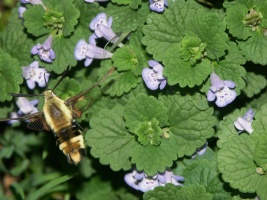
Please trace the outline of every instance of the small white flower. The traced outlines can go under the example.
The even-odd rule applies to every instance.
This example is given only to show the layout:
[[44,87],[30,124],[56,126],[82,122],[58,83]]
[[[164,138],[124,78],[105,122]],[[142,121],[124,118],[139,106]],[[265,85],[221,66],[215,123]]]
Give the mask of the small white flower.
[[167,82],[166,78],[163,75],[163,66],[156,61],[155,60],[152,60],[148,61],[148,63],[152,68],[153,69],[148,68],[144,68],[142,71],[142,77],[146,85],[149,89],[154,90],[158,89],[159,84],[160,86],[160,90],[161,90],[166,86]]
[[235,87],[235,83],[231,81],[227,80],[224,81],[220,79],[218,75],[213,72],[210,77],[211,83],[212,85],[209,90],[207,96],[208,101],[214,101],[216,97],[217,98],[215,102],[218,107],[223,107],[231,103],[236,97],[236,93],[234,90],[230,90],[229,88],[233,88]]
[[251,134],[254,130],[252,128],[252,124],[253,118],[255,114],[252,110],[253,109],[249,109],[245,114],[243,117],[238,117],[238,119],[234,122],[235,128],[239,130],[239,133],[245,130],[247,133]]
[[23,97],[18,97],[18,99],[16,103],[19,108],[18,114],[21,115],[25,115],[33,113],[38,112],[38,111],[37,107],[34,107],[40,102],[37,99],[29,101],[27,98]]
[[26,80],[27,84],[30,89],[34,89],[36,85],[37,82],[39,86],[40,87],[45,87],[50,75],[49,72],[48,74],[45,68],[39,68],[39,66],[38,61],[33,61],[29,66],[23,67],[22,66],[23,72],[23,76]]

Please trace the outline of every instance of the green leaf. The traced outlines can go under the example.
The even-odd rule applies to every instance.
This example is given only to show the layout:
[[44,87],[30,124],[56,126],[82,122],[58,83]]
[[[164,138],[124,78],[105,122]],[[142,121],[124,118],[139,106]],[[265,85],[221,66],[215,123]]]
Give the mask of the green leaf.
[[29,160],[24,160],[19,163],[17,163],[15,167],[10,170],[11,175],[15,176],[19,176],[20,175],[27,170],[30,164]]
[[155,97],[151,96],[148,96],[144,94],[139,94],[134,98],[130,98],[125,108],[123,116],[124,116],[126,122],[126,126],[128,127],[131,132],[135,132],[136,127],[137,127],[140,122],[145,122],[152,121],[153,117],[159,121],[159,126],[162,127],[168,125],[168,120],[167,109],[162,102],[158,101]]
[[43,17],[45,13],[45,11],[42,5],[38,4],[37,5],[29,6],[27,10],[23,13],[24,23],[23,23],[27,30],[27,32],[37,37],[40,36],[49,34],[51,32],[48,28],[43,25]]
[[17,59],[13,58],[7,53],[6,53],[1,50],[0,51],[0,86],[1,84],[0,93],[1,93],[0,98],[0,102],[3,102],[7,100],[9,101],[13,98],[8,94],[11,93],[18,93],[20,90],[19,86],[23,81],[22,74],[22,70],[20,66],[19,68],[19,63]]
[[203,11],[201,11],[196,13],[197,17],[196,16],[190,20],[189,25],[189,30],[195,33],[201,40],[201,42],[207,44],[206,48],[207,57],[211,59],[217,59],[222,56],[225,55],[225,52],[228,46],[227,43],[228,39],[228,35],[224,32],[226,28],[220,15],[216,13],[214,13]]
[[166,184],[165,187],[159,186],[161,187],[157,187],[153,190],[146,192],[143,196],[144,200],[163,200],[161,199],[168,200],[178,200],[176,199],[183,200],[190,200],[194,199],[203,200],[211,200],[212,198],[211,194],[207,193],[204,187],[200,185],[193,185],[181,187],[174,186],[173,184]]
[[215,127],[216,119],[213,115],[213,109],[208,106],[207,101],[205,97],[200,95],[196,95],[192,96],[188,95],[184,96],[176,95],[170,96],[164,96],[160,97],[160,99],[168,109],[170,132],[170,136],[169,140],[173,140],[174,146],[172,147],[174,151],[178,154],[178,157],[182,157],[185,155],[191,156],[199,148],[205,144],[207,139],[213,136],[214,132],[213,125]]
[[145,170],[143,171],[149,176],[153,176],[159,172],[164,172],[166,169],[166,167],[170,167],[173,165],[173,161],[177,159],[177,157],[176,153],[173,149],[175,145],[173,141],[173,140],[162,139],[161,143],[159,146],[149,145],[145,147],[139,144],[132,147],[131,154],[131,158],[132,156],[131,162],[136,165],[136,169],[139,171]]
[[265,173],[267,173],[267,151],[266,147],[267,143],[267,136],[266,131],[262,133],[261,132],[260,139],[257,144],[256,147],[254,154],[254,159],[258,166],[262,168]]
[[12,19],[5,29],[3,31],[1,40],[3,41],[2,48],[5,52],[10,54],[13,58],[17,58],[21,67],[23,65],[26,66],[28,65],[32,62],[32,58],[30,53],[31,49],[34,45],[33,41],[31,40],[25,31],[25,27],[22,24],[21,19],[17,18],[18,12],[17,14],[17,9],[14,9],[11,14],[16,16],[16,18]]
[[247,72],[246,81],[247,85],[245,86],[247,87],[242,90],[244,92],[246,96],[250,98],[260,93],[262,89],[266,87],[266,80],[264,76],[259,74],[255,74],[254,72]]
[[124,71],[128,71],[130,70],[137,73],[134,73],[135,76],[140,75],[141,75],[143,67],[145,64],[143,56],[139,49],[133,47],[125,46],[119,49],[113,54],[112,59],[113,62],[119,72]]
[[206,59],[203,59],[199,64],[198,62],[195,66],[191,66],[189,61],[185,62],[181,59],[177,53],[178,50],[179,52],[179,48],[174,47],[171,51],[169,48],[169,52],[170,54],[165,58],[168,58],[164,62],[164,67],[165,67],[163,72],[167,79],[169,85],[174,85],[178,83],[181,87],[185,87],[187,86],[191,88],[197,85],[201,85],[202,83],[208,76],[212,71],[212,67],[210,61]]
[[148,9],[147,3],[142,3],[139,9],[137,10],[133,10],[127,6],[117,6],[114,4],[108,4],[108,6],[106,10],[106,12],[108,15],[113,17],[113,19],[117,19],[113,21],[112,28],[114,32],[130,32],[135,30],[139,27],[142,27],[144,23],[149,12],[149,7]]
[[224,181],[229,182],[232,188],[238,189],[242,192],[247,193],[252,193],[256,191],[258,187],[262,184],[263,177],[259,176],[256,172],[257,165],[255,163],[253,159],[253,154],[255,150],[258,139],[256,134],[253,133],[252,135],[247,135],[245,134],[232,136],[230,141],[224,143],[224,144],[218,153],[218,170],[222,173],[222,177]]
[[127,132],[125,128],[124,122],[122,117],[123,107],[118,106],[110,110],[108,109],[104,109],[99,112],[97,117],[93,117],[90,122],[91,129],[86,133],[85,138],[86,144],[91,147],[91,155],[97,158],[100,158],[100,163],[104,165],[109,164],[111,168],[115,171],[122,169],[126,170],[131,168],[131,164],[129,160],[131,150],[133,146],[135,141],[134,137]]
[[11,189],[13,193],[16,197],[17,200],[21,200],[25,198],[24,192],[22,187],[19,183],[15,182],[13,182],[10,187],[11,187]]
[[205,186],[207,192],[209,192],[212,196],[214,200],[225,199],[230,199],[231,197],[230,193],[228,193],[225,191],[223,182],[220,180],[218,171],[217,170],[217,165],[216,160],[212,161],[209,161],[205,159],[203,159],[195,162],[189,166],[185,169],[182,175],[183,176],[185,177],[185,181],[184,186],[201,184],[201,185]]
[[130,71],[123,72],[117,73],[119,72],[114,71],[106,81],[114,79],[113,80],[112,85],[104,91],[105,94],[109,94],[112,97],[117,96],[117,97],[121,96],[125,93],[127,93],[131,91],[131,89],[135,88],[137,85],[141,80],[141,78],[139,77],[134,76],[134,74]]
[[251,61],[256,64],[266,65],[267,63],[267,57],[265,56],[267,52],[267,40],[263,33],[259,30],[258,30],[254,32],[252,36],[245,41],[241,41],[238,43],[238,47],[241,49],[242,53],[246,58],[249,61]]
[[29,194],[30,195],[26,198],[29,200],[32,200],[39,199],[45,195],[50,193],[51,189],[55,188],[54,187],[59,185],[67,181],[72,178],[74,177],[70,175],[66,175],[64,176],[63,176],[53,180],[46,184],[36,191]]
[[233,36],[238,38],[239,39],[245,40],[246,39],[252,35],[252,31],[250,27],[244,25],[244,23],[242,22],[249,10],[246,6],[245,4],[242,4],[235,2],[234,5],[227,7],[226,11],[226,15],[227,27],[229,30],[229,31]]

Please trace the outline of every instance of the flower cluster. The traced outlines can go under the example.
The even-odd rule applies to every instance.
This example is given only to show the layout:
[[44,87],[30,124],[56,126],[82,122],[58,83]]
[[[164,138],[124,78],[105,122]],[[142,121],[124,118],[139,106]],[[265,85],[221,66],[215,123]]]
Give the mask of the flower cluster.
[[50,35],[44,42],[43,44],[38,43],[38,44],[34,46],[31,50],[31,53],[34,55],[38,54],[41,60],[42,60],[46,62],[51,63],[55,58],[55,53],[52,48],[52,36]]
[[243,117],[238,117],[238,118],[234,123],[235,126],[238,131],[239,129],[239,133],[245,130],[245,131],[250,134],[255,130],[253,130],[251,125],[253,120],[253,118],[255,114],[252,109],[249,109],[244,115]]
[[144,192],[151,190],[158,186],[163,186],[168,183],[171,183],[177,186],[178,185],[183,185],[177,181],[183,181],[185,177],[174,175],[171,169],[167,168],[163,173],[159,173],[152,177],[147,176],[144,172],[139,172],[136,170],[132,170],[134,171],[130,173],[125,175],[124,179],[127,184],[133,188],[137,190]]
[[[111,58],[113,54],[110,52],[96,45],[96,39],[99,38],[103,37],[104,38],[108,41],[115,43],[118,39],[116,35],[111,28],[112,22],[112,17],[109,17],[108,21],[107,19],[107,15],[104,13],[99,13],[90,23],[89,25],[90,29],[94,31],[94,32],[89,38],[89,44],[83,39],[79,40],[77,44],[74,51],[74,55],[77,60],[81,60],[85,59],[84,65],[87,67],[88,66],[92,63],[93,59],[107,59]],[[121,43],[117,45],[122,48],[123,44]]]
[[39,86],[40,87],[45,87],[50,75],[51,74],[47,73],[46,69],[42,68],[39,68],[39,64],[38,61],[33,61],[29,66],[23,67],[22,66],[23,72],[23,77],[26,79],[28,87],[31,89],[34,89],[36,85],[37,82]]
[[230,90],[229,88],[233,88],[235,87],[235,83],[233,81],[227,80],[221,80],[218,75],[213,72],[210,76],[211,83],[212,85],[209,90],[207,96],[208,101],[214,101],[217,96],[216,105],[219,107],[223,107],[233,102],[236,97],[236,93],[234,90]]
[[152,69],[148,68],[144,68],[142,71],[142,77],[146,85],[149,89],[154,90],[158,89],[159,84],[160,86],[160,90],[161,90],[166,86],[167,82],[166,78],[163,75],[163,66],[156,61],[155,60],[152,60],[148,61],[149,66],[153,68]]

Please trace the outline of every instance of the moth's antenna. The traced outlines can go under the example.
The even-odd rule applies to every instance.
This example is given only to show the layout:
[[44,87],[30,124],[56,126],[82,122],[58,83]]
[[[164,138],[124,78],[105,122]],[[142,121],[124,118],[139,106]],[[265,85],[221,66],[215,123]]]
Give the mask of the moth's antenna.
[[39,96],[43,96],[43,94],[19,94],[13,93],[9,93],[9,95],[16,97],[28,97]]
[[55,89],[60,83],[63,79],[64,78],[65,78],[67,73],[70,71],[70,66],[68,66],[68,67],[64,72],[60,79],[56,84],[52,90],[53,92]]

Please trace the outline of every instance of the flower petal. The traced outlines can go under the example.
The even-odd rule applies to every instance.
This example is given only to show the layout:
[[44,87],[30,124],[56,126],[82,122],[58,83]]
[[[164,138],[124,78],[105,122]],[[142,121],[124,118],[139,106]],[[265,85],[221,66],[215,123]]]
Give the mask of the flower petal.
[[228,88],[234,88],[236,86],[234,82],[229,80],[225,80],[224,83]]
[[210,101],[214,101],[216,96],[211,90],[209,90],[207,96],[207,100]]
[[152,69],[148,68],[144,68],[142,71],[142,77],[145,82],[146,86],[150,89],[152,90],[156,90],[158,87],[160,83],[157,78],[157,75]]
[[108,27],[107,17],[105,13],[103,12],[101,13],[100,13],[93,19],[91,21],[89,26],[91,30],[95,30],[98,29],[98,25],[100,24],[104,24],[103,25]]
[[164,5],[164,0],[154,0],[156,1],[152,1],[154,2],[150,4],[150,8],[152,11],[159,12],[163,12],[165,8]]
[[236,97],[236,92],[234,90],[230,90],[229,88],[225,86],[223,89],[217,92],[216,91],[216,95],[217,99],[216,102],[215,102],[218,107],[223,107],[231,103]]
[[137,184],[137,180],[134,178],[132,173],[128,173],[130,174],[126,174],[124,177],[124,181],[131,187],[137,190],[139,190],[139,188]]
[[148,190],[152,190],[157,186],[159,186],[159,183],[157,179],[145,178],[143,178],[143,179],[138,185],[139,190],[143,192],[150,191]]
[[243,117],[238,117],[237,121],[246,131],[247,132],[250,134],[254,131],[252,128],[251,124],[253,123],[251,122],[249,122],[242,118]]
[[83,40],[79,40],[76,46],[74,51],[74,55],[77,60],[81,60],[86,58],[86,53],[88,49],[87,50],[88,46],[88,45],[85,40],[81,39]]

